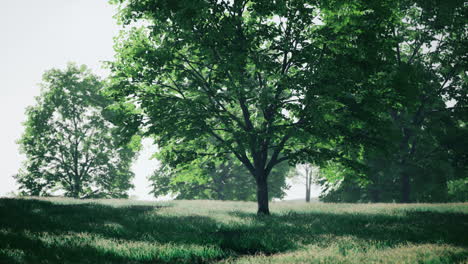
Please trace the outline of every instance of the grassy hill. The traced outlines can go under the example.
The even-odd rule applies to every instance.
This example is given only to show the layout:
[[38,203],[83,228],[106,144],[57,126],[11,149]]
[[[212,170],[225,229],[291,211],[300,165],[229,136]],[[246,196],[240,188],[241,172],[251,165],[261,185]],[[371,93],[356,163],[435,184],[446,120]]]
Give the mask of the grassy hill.
[[0,199],[0,263],[96,263],[100,264],[111,263],[468,263],[468,204],[415,204],[409,205],[387,204],[339,204],[287,202],[276,202],[271,204],[272,217],[256,217],[256,203],[242,202],[199,201],[143,202],[123,200],[80,200],[52,198],[46,199],[6,199]]

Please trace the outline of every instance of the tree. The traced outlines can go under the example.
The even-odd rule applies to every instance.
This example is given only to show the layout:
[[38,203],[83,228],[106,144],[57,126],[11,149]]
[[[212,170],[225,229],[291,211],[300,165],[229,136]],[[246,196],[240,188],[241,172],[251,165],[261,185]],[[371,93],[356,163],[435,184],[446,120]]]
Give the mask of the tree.
[[[466,128],[459,126],[449,114],[450,110],[446,111],[442,107],[441,111],[426,117],[424,123],[424,129],[418,132],[416,149],[411,155],[411,160],[403,169],[399,160],[398,144],[390,149],[396,151],[386,156],[382,156],[380,152],[372,152],[367,149],[363,154],[362,161],[368,167],[363,171],[364,177],[355,177],[356,172],[347,170],[346,175],[335,176],[341,172],[335,170],[325,172],[330,169],[328,167],[323,174],[326,178],[319,181],[324,191],[321,196],[322,201],[337,202],[390,202],[401,201],[402,197],[400,173],[402,169],[411,176],[411,201],[424,202],[447,202],[453,194],[453,190],[457,190],[454,183],[463,183],[463,179],[467,179],[466,160],[466,150],[462,150],[463,143],[468,136]],[[336,181],[336,178],[345,179]]]
[[[154,172],[149,178],[152,183],[153,193],[156,196],[172,194],[177,199],[204,199],[227,200],[256,201],[255,182],[246,168],[233,156],[221,157],[208,157],[195,160],[187,164],[179,164],[171,167],[171,162],[162,160],[162,155],[158,155],[159,160],[164,164]],[[285,162],[273,169],[269,178],[269,198],[283,198],[288,187],[285,180],[289,167]]]
[[119,146],[120,142],[115,126],[103,117],[103,110],[112,103],[99,93],[104,84],[84,66],[79,67],[70,63],[65,70],[53,69],[46,72],[43,76],[42,92],[40,96],[36,98],[36,104],[27,108],[26,113],[25,131],[19,142],[22,151],[27,159],[16,178],[23,193],[31,195],[48,195],[52,191],[60,189],[65,190],[65,195],[77,198],[90,197],[126,197],[126,191],[132,187],[130,181],[133,175],[130,169],[131,162],[135,154],[131,148],[131,144],[137,145],[138,141],[133,141],[124,146]]
[[[347,104],[346,98],[355,100],[353,94],[361,101],[366,95],[340,74],[350,70],[338,69],[336,57],[343,58],[359,31],[349,29],[344,35],[343,25],[355,22],[347,18],[363,15],[351,3],[323,6],[328,12],[319,9],[315,2],[298,0],[272,2],[268,0],[250,1],[243,0],[227,1],[203,0],[153,1],[113,0],[120,5],[119,21],[127,26],[133,21],[144,21],[143,26],[135,27],[123,32],[116,44],[116,60],[111,64],[112,84],[107,94],[127,105],[131,104],[142,112],[133,114],[138,116],[140,127],[147,134],[155,137],[160,146],[173,149],[174,158],[195,159],[198,155],[207,154],[211,155],[229,153],[235,156],[253,176],[257,186],[258,214],[269,214],[267,180],[273,168],[286,160],[292,164],[302,159],[317,162],[335,157],[333,138],[345,142],[340,136],[340,131],[347,126],[337,126],[338,116]],[[333,27],[320,21],[321,16],[340,16]],[[192,154],[176,152],[181,145],[194,146]]]
[[[423,161],[421,156],[425,156],[426,163],[434,163],[440,147],[430,142],[438,142],[437,137],[441,135],[439,128],[448,128],[453,125],[453,112],[462,110],[466,113],[466,84],[464,77],[467,65],[466,59],[468,39],[466,28],[466,9],[462,1],[453,1],[443,2],[435,1],[430,4],[424,1],[419,1],[415,4],[411,1],[400,1],[399,8],[395,10],[395,15],[401,19],[393,28],[395,66],[389,73],[398,98],[398,104],[388,110],[396,128],[400,133],[400,139],[398,153],[398,163],[401,187],[401,202],[411,202],[411,183],[416,180],[410,175],[419,175],[413,170],[418,168]],[[456,105],[447,109],[445,101],[456,100]],[[446,156],[441,158],[446,161]]]
[[[390,120],[386,129],[388,133],[380,133],[382,141],[389,141],[388,148],[394,153],[377,153],[373,150],[366,150],[364,161],[373,167],[368,173],[373,173],[369,176],[379,185],[379,181],[390,183],[387,179],[394,179],[400,189],[400,197],[396,199],[402,202],[410,202],[414,200],[445,200],[442,194],[446,192],[447,175],[450,175],[450,158],[452,150],[443,142],[463,131],[455,117],[467,113],[466,102],[467,95],[466,78],[468,36],[466,30],[467,9],[461,1],[392,1],[393,6],[386,7],[381,2],[380,12],[390,12],[395,19],[384,26],[379,38],[389,45],[375,45],[377,53],[383,56],[380,77],[372,79],[382,87],[388,87],[390,97],[387,111],[382,112],[381,118]],[[447,102],[453,102],[453,106],[447,107]],[[374,200],[379,200],[377,192]],[[422,197],[425,192],[426,198]]]
[[306,189],[305,200],[306,202],[310,202],[311,194],[311,190],[312,184],[316,182],[320,177],[319,176],[319,170],[320,168],[309,163],[305,163],[301,164],[297,164],[293,171],[292,170],[293,175],[291,176],[298,178],[302,181],[305,179],[305,180],[306,181],[301,183],[305,184]]
[[[370,117],[363,122],[347,123],[347,114],[339,115],[344,128],[342,135],[348,140],[354,141],[351,126],[358,128],[357,132],[373,136],[365,136],[375,143],[358,142],[354,149],[359,151],[353,156],[347,156],[363,166],[359,172],[365,174],[368,180],[366,190],[360,199],[378,201],[391,199],[403,202],[409,202],[417,200],[440,201],[445,199],[447,181],[455,169],[460,175],[465,167],[461,164],[467,155],[450,141],[463,140],[466,130],[464,124],[467,115],[466,60],[468,39],[466,29],[467,8],[462,1],[402,1],[367,1],[356,4],[356,8],[366,14],[357,17],[344,27],[351,32],[358,30],[365,32],[352,41],[349,50],[354,50],[354,54],[347,53],[338,65],[348,71],[342,76],[348,76],[351,85],[359,83],[365,92],[375,93],[363,104],[354,104],[360,108],[372,108],[373,112],[367,111]],[[343,25],[335,22],[346,18],[333,11],[326,22],[336,28]],[[345,184],[357,184],[358,180],[346,179]],[[341,1],[330,1],[331,5]],[[359,111],[350,114],[367,112]],[[400,194],[396,197],[395,190]]]

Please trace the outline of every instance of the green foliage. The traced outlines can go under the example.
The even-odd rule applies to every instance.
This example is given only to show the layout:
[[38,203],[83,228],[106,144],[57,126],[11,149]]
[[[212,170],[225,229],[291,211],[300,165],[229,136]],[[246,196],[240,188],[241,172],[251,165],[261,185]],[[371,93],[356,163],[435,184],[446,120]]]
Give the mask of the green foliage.
[[[104,118],[102,112],[111,102],[99,93],[104,84],[84,66],[79,67],[70,63],[65,70],[51,69],[44,74],[41,95],[36,98],[36,104],[27,108],[26,113],[25,131],[19,142],[22,151],[27,159],[19,173],[16,177],[23,195],[49,195],[56,190],[64,190],[67,196],[80,197],[126,197],[126,191],[132,187],[130,180],[133,176],[130,167],[135,152],[128,146],[120,146],[120,140],[115,126]],[[130,144],[134,147],[139,144],[134,141]]]
[[[347,201],[400,201],[404,202],[419,201],[433,202],[438,201],[447,201],[447,180],[466,177],[467,151],[461,149],[468,135],[464,125],[467,115],[467,94],[466,79],[468,36],[466,30],[467,8],[462,1],[369,1],[353,4],[362,15],[343,18],[339,11],[329,11],[328,23],[337,30],[344,28],[350,31],[359,32],[350,45],[355,54],[345,54],[337,67],[344,67],[347,72],[335,71],[353,82],[358,82],[363,89],[360,93],[370,93],[366,100],[347,107],[342,124],[344,140],[357,142],[354,153],[346,157],[364,165],[358,172],[345,174],[349,179],[344,180],[339,174],[329,175],[327,179],[338,180],[330,183],[334,191],[330,196],[352,193]],[[347,122],[346,115],[357,115],[362,118],[363,122]],[[344,2],[332,1],[330,5],[343,6]],[[363,185],[362,174],[366,178]]]
[[449,199],[452,201],[460,202],[464,202],[468,201],[468,178],[463,178],[465,179],[452,180],[447,183],[448,187],[448,191]]
[[33,199],[9,199],[1,198],[0,206],[0,262],[12,264],[37,263],[101,263],[105,264],[132,263],[330,263],[391,263],[395,264],[430,263],[438,264],[463,263],[468,259],[468,240],[465,235],[468,204],[401,205],[393,204],[364,205],[285,202],[272,203],[275,213],[269,217],[259,217],[255,215],[255,203],[245,202],[198,201],[142,202],[123,200],[85,200],[48,198],[39,200]]
[[[163,165],[154,172],[149,178],[152,184],[152,192],[156,197],[170,194],[174,195],[176,199],[202,199],[225,200],[256,201],[256,187],[255,180],[246,168],[234,157],[218,157],[208,156],[201,160],[199,159],[187,164],[181,166],[173,167],[167,164]],[[286,185],[286,176],[290,167],[285,163],[283,163],[273,169],[269,178],[269,198],[283,198],[287,189],[290,187]]]
[[367,176],[363,172],[357,176],[359,172],[348,167],[338,162],[327,162],[321,170],[319,177],[314,181],[321,186],[321,193],[319,197],[320,201],[327,202],[362,202],[367,201],[367,195],[363,190],[369,183]]

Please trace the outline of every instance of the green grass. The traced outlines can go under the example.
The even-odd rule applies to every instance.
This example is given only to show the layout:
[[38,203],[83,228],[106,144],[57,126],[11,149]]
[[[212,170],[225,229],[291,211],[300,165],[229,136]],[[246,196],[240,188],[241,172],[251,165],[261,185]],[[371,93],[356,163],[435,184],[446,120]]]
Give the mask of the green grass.
[[387,204],[337,204],[286,202],[271,203],[272,216],[256,217],[256,204],[245,202],[195,201],[143,202],[120,200],[81,200],[50,198],[46,199],[0,199],[0,263],[95,263],[99,264],[112,263],[448,263],[468,263],[468,204],[415,204],[409,205]]

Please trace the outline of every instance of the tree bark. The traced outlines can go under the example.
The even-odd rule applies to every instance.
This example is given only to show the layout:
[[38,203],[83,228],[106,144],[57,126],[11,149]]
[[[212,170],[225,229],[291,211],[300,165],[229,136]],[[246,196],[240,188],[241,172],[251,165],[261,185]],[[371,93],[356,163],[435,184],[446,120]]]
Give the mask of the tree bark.
[[310,164],[306,164],[305,167],[306,186],[306,202],[310,202],[311,190],[312,172],[312,168]]
[[73,187],[73,189],[71,195],[72,197],[78,199],[79,197],[79,193],[78,189],[75,188],[77,187]]
[[75,198],[80,198],[80,194],[82,193],[81,183],[77,178],[75,175],[74,181],[71,187],[72,189],[72,197]]
[[269,208],[268,188],[267,179],[267,178],[264,172],[260,175],[256,175],[257,191],[257,198],[258,208],[257,215],[270,215]]

